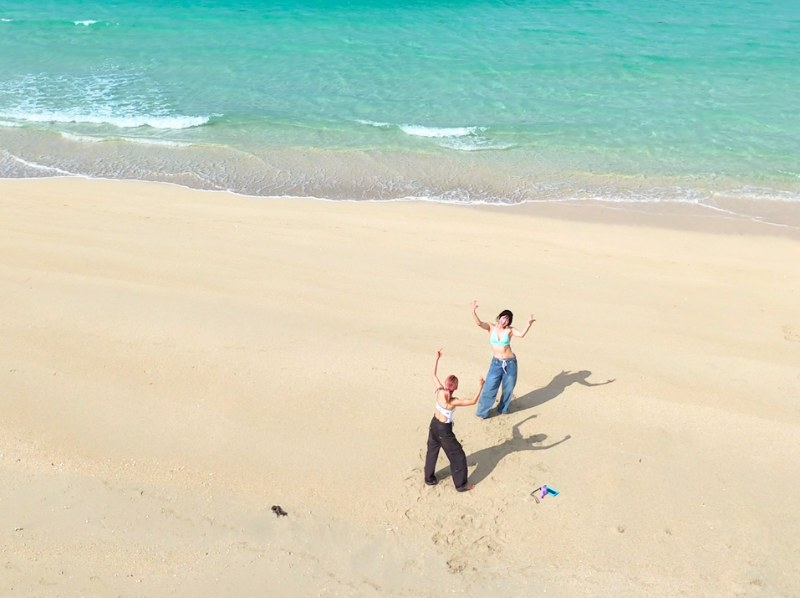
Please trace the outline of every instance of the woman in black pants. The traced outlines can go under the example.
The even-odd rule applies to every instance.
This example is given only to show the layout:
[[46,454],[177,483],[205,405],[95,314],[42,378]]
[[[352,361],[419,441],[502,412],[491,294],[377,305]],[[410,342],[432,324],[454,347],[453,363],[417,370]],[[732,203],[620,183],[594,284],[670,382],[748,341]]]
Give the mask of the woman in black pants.
[[434,474],[440,448],[444,450],[450,462],[451,473],[456,489],[461,492],[470,490],[475,486],[467,482],[468,473],[465,453],[460,443],[453,433],[453,412],[456,407],[473,405],[477,402],[484,384],[484,379],[480,377],[479,388],[472,400],[464,400],[456,398],[453,393],[458,387],[458,378],[452,374],[446,377],[444,384],[439,380],[437,370],[442,351],[437,351],[433,372],[433,378],[436,389],[435,411],[430,424],[424,473],[425,484],[434,485],[439,482]]

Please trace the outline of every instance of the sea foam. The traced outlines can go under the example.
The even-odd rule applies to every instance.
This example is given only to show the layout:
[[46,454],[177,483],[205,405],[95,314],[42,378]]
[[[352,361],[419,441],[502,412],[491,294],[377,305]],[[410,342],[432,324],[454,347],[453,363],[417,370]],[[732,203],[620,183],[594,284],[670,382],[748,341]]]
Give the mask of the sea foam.
[[176,130],[192,128],[204,125],[209,122],[210,116],[164,115],[144,115],[114,116],[99,114],[86,114],[63,112],[39,112],[27,113],[11,112],[13,113],[0,114],[0,118],[12,119],[16,123],[26,122],[31,123],[63,123],[109,125],[123,129],[130,128],[149,127],[157,129]]
[[484,127],[449,127],[445,128],[424,126],[420,125],[406,124],[408,125],[399,125],[400,130],[409,135],[413,136],[431,138],[441,138],[462,137],[476,134],[484,130]]

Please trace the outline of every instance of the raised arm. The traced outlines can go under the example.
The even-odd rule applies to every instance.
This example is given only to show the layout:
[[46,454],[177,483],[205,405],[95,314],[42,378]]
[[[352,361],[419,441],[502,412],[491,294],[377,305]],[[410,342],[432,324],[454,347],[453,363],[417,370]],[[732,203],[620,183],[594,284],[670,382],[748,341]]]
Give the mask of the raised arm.
[[442,350],[440,349],[436,351],[436,356],[433,369],[433,379],[436,390],[443,388],[443,384],[441,382],[438,377],[438,364],[442,354]]
[[473,300],[471,303],[471,307],[473,320],[477,326],[481,327],[485,330],[489,331],[491,327],[488,323],[481,321],[476,311],[478,306],[477,301]]
[[454,407],[459,406],[470,406],[476,404],[480,397],[482,389],[485,383],[484,377],[479,379],[479,386],[477,391],[472,399],[452,399],[449,401],[449,405]]
[[536,321],[532,314],[528,320],[526,328],[522,331],[517,330],[512,328],[512,333],[514,336],[522,338],[527,334],[531,327],[534,322]]

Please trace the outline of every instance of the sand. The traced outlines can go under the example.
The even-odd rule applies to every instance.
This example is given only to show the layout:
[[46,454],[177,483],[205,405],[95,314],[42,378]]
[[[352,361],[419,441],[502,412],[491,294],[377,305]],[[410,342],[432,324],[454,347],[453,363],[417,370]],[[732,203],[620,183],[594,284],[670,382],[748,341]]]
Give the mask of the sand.
[[[326,202],[307,199],[255,199],[156,184],[72,179],[0,180],[0,594],[10,596],[435,596],[452,593],[471,596],[795,596],[800,594],[800,520],[795,493],[800,454],[800,241],[791,231],[692,213],[635,216],[614,210],[547,207],[487,208],[421,203]],[[490,363],[488,336],[472,323],[469,305],[474,298],[485,321],[509,307],[521,327],[531,312],[537,320],[527,337],[513,342],[520,370],[511,414],[480,421],[471,407],[457,408],[455,430],[464,445],[475,490],[461,495],[454,490],[442,453],[437,487],[424,486],[421,467],[433,402],[431,370],[436,349],[443,348],[441,371],[461,377],[460,396],[470,396]],[[536,502],[530,491],[544,483],[560,492]]]

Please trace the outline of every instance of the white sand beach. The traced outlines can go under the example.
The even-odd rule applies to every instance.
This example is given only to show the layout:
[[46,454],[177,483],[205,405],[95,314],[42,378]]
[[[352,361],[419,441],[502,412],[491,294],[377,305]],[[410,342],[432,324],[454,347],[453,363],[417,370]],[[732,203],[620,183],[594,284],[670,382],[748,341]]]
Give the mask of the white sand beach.
[[[674,215],[634,214],[598,208],[574,218],[575,207],[471,207],[418,202],[376,203],[251,198],[150,183],[72,179],[0,180],[0,594],[7,596],[466,596],[800,596],[800,518],[795,502],[800,446],[800,240],[789,231],[687,211]],[[508,307],[520,326],[531,312],[537,320],[527,338],[512,341],[521,368],[510,415],[480,421],[469,406],[455,410],[455,430],[467,453],[473,492],[456,493],[440,454],[438,486],[424,486],[422,468],[434,397],[430,374],[436,349],[443,348],[441,371],[461,378],[460,396],[469,397],[489,366],[490,343],[469,315],[473,298],[485,320]],[[544,483],[560,491],[537,502],[530,492]]]

